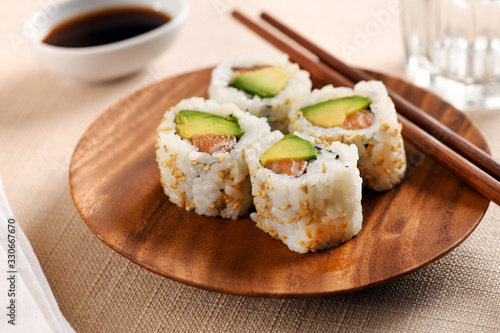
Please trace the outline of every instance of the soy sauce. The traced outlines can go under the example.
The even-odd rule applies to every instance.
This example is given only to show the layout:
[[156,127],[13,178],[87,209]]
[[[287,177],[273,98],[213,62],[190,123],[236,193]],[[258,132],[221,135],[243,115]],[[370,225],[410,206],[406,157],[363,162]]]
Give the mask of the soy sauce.
[[150,9],[138,7],[120,7],[88,13],[71,19],[55,27],[42,42],[56,46],[73,48],[95,46],[107,44],[130,38],[144,33],[154,29],[166,23],[171,19],[167,14]]

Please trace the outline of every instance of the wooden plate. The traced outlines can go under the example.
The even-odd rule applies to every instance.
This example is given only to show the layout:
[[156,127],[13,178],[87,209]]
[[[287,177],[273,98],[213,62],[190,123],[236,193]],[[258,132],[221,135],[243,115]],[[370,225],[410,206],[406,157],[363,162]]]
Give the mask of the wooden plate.
[[[75,205],[86,224],[103,242],[128,259],[158,274],[189,285],[230,294],[275,297],[302,297],[351,292],[390,281],[420,269],[446,254],[467,238],[480,221],[490,202],[407,143],[406,145],[409,167],[405,181],[394,190],[385,193],[363,192],[363,229],[354,239],[337,248],[316,253],[300,254],[291,251],[281,243],[258,229],[248,217],[232,220],[199,216],[172,205],[162,191],[158,167],[155,161],[155,133],[165,110],[182,99],[194,96],[206,96],[211,70],[205,69],[165,80],[136,92],[110,108],[87,130],[74,152],[70,168],[70,186]],[[399,79],[375,73],[377,77],[384,80],[387,85],[426,110],[483,149],[488,149],[483,137],[466,116],[435,96]]]

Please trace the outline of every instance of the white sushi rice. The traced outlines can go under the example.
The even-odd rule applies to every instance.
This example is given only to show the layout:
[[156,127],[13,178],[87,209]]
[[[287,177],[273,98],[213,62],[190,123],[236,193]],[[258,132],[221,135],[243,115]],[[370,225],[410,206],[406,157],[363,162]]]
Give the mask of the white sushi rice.
[[[252,204],[251,187],[248,175],[248,168],[242,156],[242,151],[259,138],[270,132],[269,126],[264,118],[258,118],[242,111],[233,104],[221,104],[201,98],[195,97],[182,101],[167,111],[157,131],[157,143],[156,158],[161,174],[161,179],[164,191],[171,202],[189,211],[193,210],[198,214],[235,219],[241,215],[247,214]],[[233,115],[239,119],[239,124],[245,133],[238,141],[232,150],[228,152],[216,152],[212,154],[202,152],[188,140],[182,138],[176,133],[174,120],[175,116],[181,110],[192,110],[208,112],[223,116]]]
[[248,164],[250,172],[256,212],[251,214],[252,219],[256,222],[258,227],[275,238],[280,240],[292,250],[301,253],[312,252],[339,245],[349,240],[359,232],[362,226],[362,213],[361,200],[362,180],[356,165],[358,156],[356,146],[335,142],[328,146],[314,143],[314,138],[297,133],[295,134],[313,143],[320,151],[317,158],[310,161],[304,174],[299,177],[289,176],[285,174],[278,174],[271,170],[264,167],[259,161],[262,154],[285,135],[278,131],[274,131],[245,150],[245,158]]
[[[303,133],[314,136],[327,142],[339,141],[349,144],[354,143],[358,149],[359,159],[358,166],[364,181],[364,185],[376,191],[387,191],[400,182],[404,175],[406,168],[406,158],[401,130],[402,126],[398,122],[395,108],[393,102],[389,97],[386,89],[381,81],[363,81],[356,84],[354,88],[326,86],[321,89],[314,90],[307,96],[294,103],[293,107],[289,114],[290,120],[289,130]],[[340,127],[326,128],[312,125],[302,114],[298,109],[331,99],[346,97],[354,95],[366,96],[371,99],[370,109],[374,115],[374,124],[368,128],[355,130],[347,130]]]
[[[272,129],[278,129],[285,133],[288,131],[288,113],[290,109],[290,105],[298,98],[311,92],[312,85],[308,71],[300,70],[299,65],[289,62],[287,55],[283,54],[277,55],[242,55],[238,56],[232,60],[223,62],[216,67],[213,71],[210,85],[208,90],[210,98],[220,103],[226,103],[230,102],[235,104],[243,110],[260,117],[266,117]],[[289,79],[282,91],[275,96],[270,98],[262,98],[256,95],[249,94],[230,85],[234,75],[234,68],[249,68],[257,66],[269,66],[279,67],[289,74]]]

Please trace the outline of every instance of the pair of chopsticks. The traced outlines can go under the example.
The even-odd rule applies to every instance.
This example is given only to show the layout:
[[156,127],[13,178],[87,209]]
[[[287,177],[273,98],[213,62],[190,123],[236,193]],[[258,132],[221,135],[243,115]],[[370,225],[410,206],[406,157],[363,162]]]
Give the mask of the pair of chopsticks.
[[[500,164],[485,152],[442,124],[437,120],[406,100],[395,92],[388,90],[398,112],[398,119],[403,125],[402,135],[422,152],[450,171],[485,197],[500,205]],[[365,72],[348,66],[344,63],[267,14],[262,14],[261,18],[316,56],[321,62],[314,60],[256,23],[238,11],[233,11],[232,16],[283,52],[288,54],[291,61],[298,63],[302,68],[310,72],[312,77],[337,86],[353,87],[355,82],[363,80],[373,80],[374,78]]]

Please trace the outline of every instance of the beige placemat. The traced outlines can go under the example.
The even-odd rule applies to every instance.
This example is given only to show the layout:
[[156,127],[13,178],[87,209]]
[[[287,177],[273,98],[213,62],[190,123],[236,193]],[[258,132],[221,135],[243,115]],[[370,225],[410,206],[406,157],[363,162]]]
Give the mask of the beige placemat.
[[[185,332],[319,332],[323,331],[456,332],[500,332],[500,208],[492,203],[478,229],[461,245],[448,255],[424,269],[392,283],[346,295],[312,299],[267,299],[232,296],[196,289],[158,276],[130,262],[104,245],[85,225],[74,208],[69,191],[68,170],[72,152],[82,134],[97,116],[120,98],[145,85],[175,74],[207,66],[240,53],[259,52],[276,52],[271,47],[225,16],[229,9],[237,7],[255,16],[260,7],[282,16],[334,52],[339,52],[339,42],[352,42],[354,27],[361,27],[372,18],[371,11],[387,8],[388,0],[360,0],[352,3],[322,0],[313,5],[300,1],[231,1],[227,0],[191,1],[191,14],[188,25],[181,38],[172,48],[140,74],[120,81],[97,85],[80,85],[70,84],[45,72],[33,60],[25,44],[12,42],[12,35],[19,35],[23,20],[42,3],[35,0],[20,2],[1,2],[0,11],[10,13],[0,25],[3,38],[0,42],[0,169],[8,199],[39,260],[64,315],[78,332]],[[350,60],[352,64],[402,75],[402,51],[400,47],[397,17],[358,54],[353,54]],[[470,115],[483,132],[496,157],[500,157],[500,112],[480,112]],[[312,24],[307,18],[314,13],[319,18]],[[359,13],[351,18],[346,13]]]

